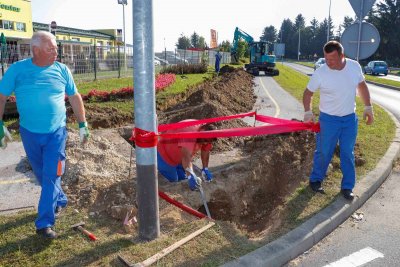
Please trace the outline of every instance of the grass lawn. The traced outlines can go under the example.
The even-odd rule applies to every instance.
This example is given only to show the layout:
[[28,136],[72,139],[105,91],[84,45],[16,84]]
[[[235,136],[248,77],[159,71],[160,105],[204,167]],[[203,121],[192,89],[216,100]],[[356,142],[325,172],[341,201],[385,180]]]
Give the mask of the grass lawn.
[[[61,234],[60,238],[51,242],[38,238],[34,232],[35,212],[24,212],[9,216],[0,216],[0,266],[121,266],[116,255],[121,255],[132,263],[139,262],[144,260],[205,225],[205,221],[199,219],[184,225],[177,225],[173,231],[163,232],[159,239],[149,242],[139,242],[136,237],[122,234],[122,223],[113,221],[95,218],[84,212],[77,212],[68,207],[65,212],[58,220],[56,230]],[[161,266],[216,266],[241,256],[263,245],[272,239],[294,228],[331,203],[339,193],[340,172],[331,173],[324,185],[327,193],[314,195],[304,184],[290,197],[282,208],[285,215],[283,227],[267,240],[251,241],[232,225],[226,222],[219,222],[214,226],[161,260],[157,264]],[[357,169],[358,178],[373,168],[386,151],[394,137],[395,127],[390,118],[379,106],[374,106],[376,120],[373,126],[367,126],[360,120],[358,142],[367,164]],[[304,89],[309,78],[279,63],[280,75],[275,77],[276,81],[285,89],[300,101]],[[176,83],[157,95],[157,99],[161,99],[168,94],[173,95],[185,91],[187,86],[201,82],[209,74],[205,75],[186,75],[187,79],[177,76]],[[87,229],[93,232],[100,239],[95,242],[90,241],[80,234],[70,229],[71,225],[85,220]],[[317,113],[318,95],[314,97],[313,109]],[[132,101],[120,108],[132,111]],[[362,105],[358,101],[357,106],[358,114],[362,109]],[[116,89],[109,86],[107,90]]]

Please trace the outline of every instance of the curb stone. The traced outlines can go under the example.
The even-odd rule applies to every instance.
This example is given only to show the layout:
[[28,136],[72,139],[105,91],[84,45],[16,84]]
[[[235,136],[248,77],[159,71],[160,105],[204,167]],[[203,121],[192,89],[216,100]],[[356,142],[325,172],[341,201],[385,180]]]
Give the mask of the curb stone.
[[391,173],[394,161],[398,158],[400,151],[400,124],[391,112],[385,111],[390,115],[396,126],[395,136],[391,144],[385,154],[378,163],[375,168],[358,181],[355,190],[356,198],[350,203],[342,197],[337,198],[332,204],[315,215],[295,229],[291,231],[279,238],[235,260],[222,265],[223,267],[244,266],[267,266],[272,267],[277,266],[281,266],[308,250],[316,244],[323,238],[334,230],[364,204],[375,192],[383,183]]

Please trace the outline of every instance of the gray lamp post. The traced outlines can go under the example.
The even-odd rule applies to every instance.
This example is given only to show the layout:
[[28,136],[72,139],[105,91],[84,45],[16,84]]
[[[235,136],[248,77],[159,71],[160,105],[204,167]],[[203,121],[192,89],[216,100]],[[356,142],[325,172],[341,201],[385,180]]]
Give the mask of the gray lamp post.
[[126,43],[125,34],[126,30],[125,25],[125,12],[124,8],[126,4],[127,6],[127,0],[118,0],[118,4],[121,4],[123,8],[123,34],[124,50],[124,70],[127,71],[126,48]]
[[298,38],[298,61],[300,61],[300,33],[301,29],[300,28],[300,24],[299,26],[299,30],[298,28],[299,33]]
[[327,33],[327,42],[329,41],[330,35],[330,20],[331,4],[331,0],[329,0],[329,11],[328,18]]

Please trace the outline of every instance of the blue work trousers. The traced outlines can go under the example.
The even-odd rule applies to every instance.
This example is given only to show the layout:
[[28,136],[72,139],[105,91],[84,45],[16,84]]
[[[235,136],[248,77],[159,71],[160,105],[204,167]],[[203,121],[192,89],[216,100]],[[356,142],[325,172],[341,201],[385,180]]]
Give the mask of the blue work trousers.
[[62,127],[55,131],[54,133],[44,134],[33,133],[22,127],[20,127],[20,133],[24,148],[35,175],[41,187],[41,193],[38,208],[38,217],[35,222],[36,228],[40,229],[54,226],[55,222],[55,210],[57,206],[65,207],[67,204],[67,198],[61,187],[61,176],[64,172],[65,168],[65,149],[67,134],[66,127]]
[[186,174],[184,169],[183,168],[182,164],[178,164],[177,166],[172,166],[165,162],[165,161],[157,151],[157,167],[159,172],[170,182],[176,182],[187,179],[186,178]]
[[353,189],[355,185],[355,177],[356,179],[355,167],[354,148],[356,140],[358,127],[358,119],[355,113],[350,114],[342,117],[329,115],[321,112],[319,119],[321,131],[316,135],[316,150],[314,156],[314,160],[312,172],[310,176],[310,182],[322,181],[325,178],[328,167],[333,155],[337,143],[339,143],[340,153],[340,164],[343,176],[341,185],[341,189]]

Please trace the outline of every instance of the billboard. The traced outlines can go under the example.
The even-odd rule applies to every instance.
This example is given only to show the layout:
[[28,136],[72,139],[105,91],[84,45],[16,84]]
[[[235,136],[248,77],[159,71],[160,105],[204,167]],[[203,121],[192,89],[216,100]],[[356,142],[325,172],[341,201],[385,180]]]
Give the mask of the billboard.
[[211,50],[213,48],[217,48],[218,46],[217,34],[216,30],[212,29],[210,30],[211,32],[210,46]]

